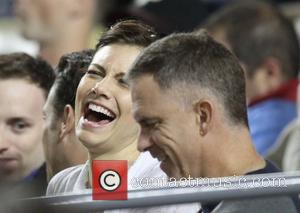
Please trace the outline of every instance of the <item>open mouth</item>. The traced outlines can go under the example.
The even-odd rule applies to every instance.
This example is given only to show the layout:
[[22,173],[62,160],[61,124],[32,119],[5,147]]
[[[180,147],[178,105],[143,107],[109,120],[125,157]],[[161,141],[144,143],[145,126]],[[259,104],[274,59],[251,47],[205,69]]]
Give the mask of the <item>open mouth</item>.
[[84,111],[84,120],[87,120],[85,121],[101,124],[107,124],[113,121],[116,117],[115,113],[114,113],[109,109],[105,107],[91,103],[87,103],[87,104]]

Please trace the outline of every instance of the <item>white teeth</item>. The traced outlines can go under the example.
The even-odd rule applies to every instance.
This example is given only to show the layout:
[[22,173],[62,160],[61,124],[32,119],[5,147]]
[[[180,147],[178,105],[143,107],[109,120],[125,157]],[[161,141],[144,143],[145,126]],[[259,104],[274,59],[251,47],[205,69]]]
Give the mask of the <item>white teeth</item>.
[[92,103],[89,103],[88,107],[89,109],[99,113],[102,113],[108,116],[113,118],[114,116],[106,109],[101,106],[96,105]]

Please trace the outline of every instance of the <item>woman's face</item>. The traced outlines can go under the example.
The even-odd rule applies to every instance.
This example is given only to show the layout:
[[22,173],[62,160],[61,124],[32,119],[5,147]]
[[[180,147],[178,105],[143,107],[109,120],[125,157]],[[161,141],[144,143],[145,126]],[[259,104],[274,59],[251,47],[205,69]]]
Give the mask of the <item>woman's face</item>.
[[101,48],[97,51],[87,72],[82,79],[77,90],[75,108],[75,118],[76,134],[79,139],[88,149],[90,153],[100,154],[110,152],[117,152],[123,149],[137,139],[139,132],[139,125],[134,121],[131,110],[132,108],[131,97],[128,84],[124,82],[123,78],[138,55],[141,51],[141,47],[137,46],[121,44],[113,44]]

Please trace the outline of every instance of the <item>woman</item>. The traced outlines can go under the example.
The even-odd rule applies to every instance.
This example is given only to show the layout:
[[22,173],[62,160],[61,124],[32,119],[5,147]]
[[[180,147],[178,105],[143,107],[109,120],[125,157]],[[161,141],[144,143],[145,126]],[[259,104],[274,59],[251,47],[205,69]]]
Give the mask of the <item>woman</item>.
[[[47,194],[55,194],[63,192],[75,192],[87,188],[91,188],[91,162],[94,160],[127,160],[130,167],[139,155],[136,147],[139,131],[139,127],[132,116],[131,111],[131,98],[129,89],[127,83],[122,79],[129,68],[142,49],[154,41],[157,37],[154,31],[149,27],[134,21],[125,21],[116,24],[101,37],[96,47],[96,52],[86,74],[82,78],[77,90],[75,105],[75,124],[77,137],[88,150],[89,154],[89,160],[84,166],[74,167],[65,171],[52,179],[49,185]],[[84,179],[85,183],[79,182]],[[73,185],[73,182],[78,184]]]

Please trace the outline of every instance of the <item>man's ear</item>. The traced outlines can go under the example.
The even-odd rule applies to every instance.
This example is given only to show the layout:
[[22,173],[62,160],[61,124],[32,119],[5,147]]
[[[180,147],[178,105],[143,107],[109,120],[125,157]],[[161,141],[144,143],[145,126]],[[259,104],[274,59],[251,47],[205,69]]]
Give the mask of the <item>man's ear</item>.
[[212,119],[212,114],[213,110],[212,105],[209,101],[205,100],[198,100],[194,105],[194,111],[196,114],[197,118],[197,122],[199,126],[199,132],[201,136],[205,136],[208,133],[209,129]]
[[275,77],[273,76],[279,77],[277,76],[281,77],[282,75],[282,68],[281,64],[279,60],[273,57],[268,57],[268,58],[264,60],[263,65],[265,68],[269,77]]
[[63,118],[62,123],[60,134],[60,138],[62,138],[67,134],[71,132],[74,128],[75,117],[74,112],[74,111],[71,105],[67,104],[64,108]]
[[274,90],[278,88],[281,85],[284,78],[282,70],[282,66],[279,60],[273,57],[267,57],[269,58],[265,59],[262,65],[265,71],[265,77],[268,82],[270,89],[270,90]]

